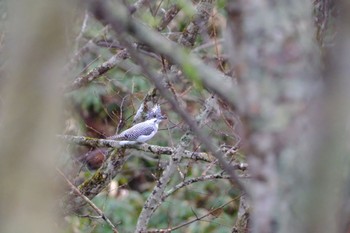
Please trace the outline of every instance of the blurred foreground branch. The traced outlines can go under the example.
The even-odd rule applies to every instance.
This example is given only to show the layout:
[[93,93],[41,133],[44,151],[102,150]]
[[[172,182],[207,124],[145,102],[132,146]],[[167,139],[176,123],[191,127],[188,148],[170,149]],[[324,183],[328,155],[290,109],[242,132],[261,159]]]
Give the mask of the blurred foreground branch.
[[[1,23],[6,23],[6,38],[5,49],[1,49],[1,60],[6,57],[5,77],[0,77],[1,85],[0,90],[1,114],[0,147],[0,181],[2,189],[0,193],[0,232],[15,233],[19,232],[34,233],[61,232],[57,223],[57,209],[53,207],[57,197],[54,165],[57,159],[59,144],[55,138],[48,136],[58,134],[62,101],[58,88],[61,84],[62,76],[63,58],[67,50],[65,43],[71,28],[67,27],[66,22],[72,18],[71,8],[67,6],[69,1],[19,0],[17,1],[1,1],[1,6],[6,5],[6,17],[1,17]],[[5,9],[1,8],[1,13]]]

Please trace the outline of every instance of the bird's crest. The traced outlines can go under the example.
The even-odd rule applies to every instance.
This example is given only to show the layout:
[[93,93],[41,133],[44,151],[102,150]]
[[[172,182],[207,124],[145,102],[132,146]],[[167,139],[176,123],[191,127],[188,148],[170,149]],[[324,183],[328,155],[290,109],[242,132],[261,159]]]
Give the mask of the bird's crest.
[[157,104],[147,113],[146,120],[148,120],[154,118],[158,118],[162,117],[161,109],[159,104]]

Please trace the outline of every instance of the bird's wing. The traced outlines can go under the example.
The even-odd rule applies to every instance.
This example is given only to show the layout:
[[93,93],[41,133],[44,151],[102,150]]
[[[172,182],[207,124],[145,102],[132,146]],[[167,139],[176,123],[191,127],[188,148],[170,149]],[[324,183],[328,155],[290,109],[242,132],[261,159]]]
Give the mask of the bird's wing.
[[153,126],[149,126],[145,127],[144,125],[136,125],[132,127],[131,128],[124,131],[117,136],[117,139],[122,140],[130,140],[132,141],[137,139],[140,135],[144,135],[146,136],[151,134],[155,130]]

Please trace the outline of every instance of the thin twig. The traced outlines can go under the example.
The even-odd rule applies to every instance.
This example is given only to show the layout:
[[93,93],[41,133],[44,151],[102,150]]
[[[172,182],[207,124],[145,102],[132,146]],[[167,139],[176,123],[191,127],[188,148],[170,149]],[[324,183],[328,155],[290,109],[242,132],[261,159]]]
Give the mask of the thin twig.
[[122,100],[120,105],[120,109],[119,122],[117,126],[115,134],[116,133],[117,135],[120,129],[121,123],[122,125],[123,117],[123,107],[125,100],[127,96],[124,96]]
[[199,221],[211,215],[215,215],[214,213],[218,212],[220,210],[229,204],[233,202],[240,197],[236,197],[238,198],[235,198],[228,202],[212,210],[206,214],[200,217],[196,217],[196,218],[192,220],[179,225],[172,228],[171,227],[171,231],[173,231],[188,225],[193,223],[197,221]]
[[81,193],[79,189],[73,185],[70,181],[64,174],[60,169],[56,168],[57,171],[65,180],[75,193],[79,196],[89,205],[93,208],[96,212],[106,223],[110,225],[114,233],[118,233],[118,230],[110,220],[109,218],[105,216],[105,215],[91,200]]
[[81,58],[81,54],[87,51],[91,45],[94,45],[94,39],[98,37],[101,34],[106,31],[107,27],[106,25],[105,27],[100,30],[95,37],[91,38],[90,40],[85,43],[86,44],[76,52],[75,53],[70,60],[64,67],[64,69],[67,73]]
[[[188,186],[195,183],[209,180],[218,179],[225,179],[229,180],[230,178],[230,176],[226,175],[223,174],[223,172],[219,172],[219,173],[208,175],[192,178],[184,181],[178,184],[168,191],[166,193],[163,197],[162,195],[162,201],[163,201],[171,195],[180,189],[186,186]],[[243,178],[250,178],[250,176],[245,174],[238,177]]]
[[191,53],[197,53],[208,48],[215,46],[217,46],[217,44],[222,44],[224,41],[224,39],[216,39],[218,40],[211,41],[202,45],[195,47],[197,48],[192,49]]
[[75,41],[77,49],[75,50],[78,50],[79,42],[81,39],[86,29],[87,23],[89,16],[88,12],[86,9],[85,14],[81,28],[81,29],[78,36],[77,36]]
[[226,206],[234,201],[240,197],[237,197],[226,203],[212,210],[206,214],[200,217],[196,216],[196,218],[187,222],[186,222],[174,227],[166,229],[149,230],[146,232],[151,233],[164,233],[174,231],[178,229],[191,224],[197,221],[199,221],[211,215],[215,215],[216,211],[217,212]]

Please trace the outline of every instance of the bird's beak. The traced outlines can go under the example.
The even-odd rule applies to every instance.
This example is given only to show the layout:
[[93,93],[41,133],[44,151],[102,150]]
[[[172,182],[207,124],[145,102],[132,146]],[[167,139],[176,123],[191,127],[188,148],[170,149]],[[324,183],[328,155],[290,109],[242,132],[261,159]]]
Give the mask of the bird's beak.
[[167,116],[166,115],[162,115],[158,118],[162,120],[168,119],[167,118]]

